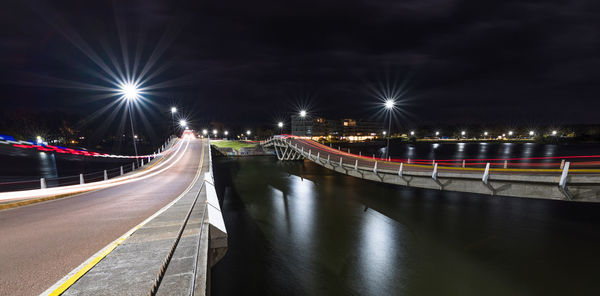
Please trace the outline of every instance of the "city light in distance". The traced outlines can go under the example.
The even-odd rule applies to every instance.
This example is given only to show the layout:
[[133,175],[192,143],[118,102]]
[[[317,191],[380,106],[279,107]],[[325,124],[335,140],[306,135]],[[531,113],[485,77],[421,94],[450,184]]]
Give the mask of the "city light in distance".
[[251,131],[249,130],[247,130],[246,133],[247,135],[251,135]]
[[300,113],[301,118],[302,117],[306,117],[307,113],[307,111],[305,110],[301,110]]
[[213,135],[217,136],[216,135],[218,134],[218,132],[215,128],[213,131]]
[[511,136],[513,135],[513,131],[509,131],[508,135]]
[[488,136],[488,132],[486,130],[484,133],[484,136]]
[[203,129],[202,132],[203,135],[207,135],[208,133],[207,129]]
[[180,126],[185,127],[187,126],[187,124],[186,120],[183,120],[183,119],[179,121]]
[[413,131],[410,132],[411,135],[415,135],[415,132]]
[[176,113],[177,112],[177,108],[175,107],[171,107],[171,113]]
[[226,131],[228,130],[224,131],[224,135],[227,136],[228,135],[228,131]]
[[436,131],[435,134],[437,136],[439,136],[440,132],[438,131]]
[[466,131],[462,131],[461,134],[463,136],[467,135],[466,134]]
[[383,131],[382,134],[385,135],[388,133],[385,131]]
[[557,135],[557,131],[555,130],[553,130],[552,133],[552,135]]
[[281,128],[284,126],[283,122],[278,122],[278,127]]
[[535,134],[534,131],[530,131],[529,134],[531,136],[533,136]]

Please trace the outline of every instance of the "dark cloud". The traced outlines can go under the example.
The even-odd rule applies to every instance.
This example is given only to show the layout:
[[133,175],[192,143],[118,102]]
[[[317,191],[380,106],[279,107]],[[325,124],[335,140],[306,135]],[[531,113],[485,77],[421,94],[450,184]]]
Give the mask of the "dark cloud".
[[[167,80],[179,77],[179,84],[162,92],[165,97],[153,97],[155,101],[166,106],[174,100],[186,105],[200,121],[271,122],[274,116],[291,112],[300,101],[309,102],[314,111],[332,117],[372,117],[375,98],[368,95],[366,84],[388,79],[402,81],[408,78],[407,109],[412,123],[451,122],[505,122],[598,123],[600,84],[600,4],[594,0],[554,1],[460,1],[456,0],[362,1],[279,1],[117,1],[113,3],[82,1],[64,1],[12,3],[1,13],[2,41],[0,45],[0,58],[3,100],[16,96],[21,99],[8,105],[15,107],[70,109],[72,100],[79,100],[86,92],[24,86],[18,78],[33,74],[85,82],[102,83],[84,72],[85,67],[100,70],[64,36],[77,32],[109,65],[106,44],[120,60],[118,27],[126,30],[129,50],[133,55],[137,43],[143,45],[142,55],[146,61],[158,44],[157,53],[164,51],[157,65],[170,64],[155,80]],[[78,104],[77,111],[86,112],[85,106]]]

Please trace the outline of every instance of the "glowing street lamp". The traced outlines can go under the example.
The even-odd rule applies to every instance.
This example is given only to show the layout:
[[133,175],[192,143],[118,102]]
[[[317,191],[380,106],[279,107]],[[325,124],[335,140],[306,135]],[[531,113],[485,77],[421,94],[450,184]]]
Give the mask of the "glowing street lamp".
[[555,130],[553,130],[552,133],[553,136],[557,135],[557,131]]
[[462,131],[461,134],[461,136],[465,137],[466,133],[466,131]]
[[529,134],[529,136],[534,136],[535,132],[534,131],[530,131]]
[[513,135],[513,131],[509,131],[508,135],[511,136]]
[[435,136],[439,136],[440,132],[438,131],[436,131],[435,134]]
[[129,115],[133,142],[134,150],[136,158],[136,164],[138,160],[138,156],[134,129],[131,108],[131,104],[139,98],[139,93],[138,84],[127,82],[120,84],[120,93],[122,97],[126,99],[127,107]]
[[38,145],[39,145],[43,142],[41,136],[37,136],[36,139]]
[[486,136],[488,136],[488,132],[486,130],[484,133],[484,136],[488,137]]
[[213,131],[213,135],[216,137],[218,133],[218,132],[215,128]]
[[307,113],[307,111],[305,110],[301,110],[299,113],[302,118],[306,117]]
[[279,123],[277,124],[280,130],[280,134],[284,133],[282,132],[284,125],[284,123],[280,121],[281,122],[277,122]]
[[249,130],[247,130],[246,133],[246,135],[249,135],[247,136],[251,135],[251,131]]
[[224,135],[227,136],[228,136],[228,131],[226,131],[228,130],[224,131]]
[[203,135],[207,135],[208,133],[207,129],[203,129],[202,132]]
[[389,145],[391,134],[391,126],[392,112],[394,109],[395,105],[395,101],[392,99],[387,99],[384,104],[386,110],[387,108],[388,112],[388,116],[389,118],[388,122],[387,139],[386,154],[386,158],[390,157],[389,156]]
[[410,132],[411,136],[414,136],[416,134],[414,133],[416,132],[412,131]]
[[172,131],[174,135],[175,131],[175,118],[174,118],[176,111],[177,113],[177,108],[175,107],[171,107],[172,123]]
[[183,119],[179,121],[180,126],[183,127],[187,127],[187,123],[185,119],[184,121]]

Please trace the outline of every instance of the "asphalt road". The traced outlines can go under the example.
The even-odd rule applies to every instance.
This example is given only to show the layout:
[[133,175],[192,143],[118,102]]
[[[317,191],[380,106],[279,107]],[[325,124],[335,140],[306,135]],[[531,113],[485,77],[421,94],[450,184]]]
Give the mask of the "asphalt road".
[[52,201],[0,211],[0,295],[37,295],[44,291],[98,251],[147,218],[180,195],[192,181],[197,171],[200,160],[203,140],[196,139],[191,141],[186,153],[177,163],[167,170],[155,176],[130,183]]

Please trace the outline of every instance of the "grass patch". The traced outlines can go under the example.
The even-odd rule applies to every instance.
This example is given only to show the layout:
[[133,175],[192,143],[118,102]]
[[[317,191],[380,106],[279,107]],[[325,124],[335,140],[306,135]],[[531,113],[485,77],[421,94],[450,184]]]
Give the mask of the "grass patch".
[[255,147],[257,144],[242,142],[238,141],[222,140],[220,141],[211,141],[211,145],[213,145],[219,148],[232,148],[237,151],[241,148],[246,148]]

